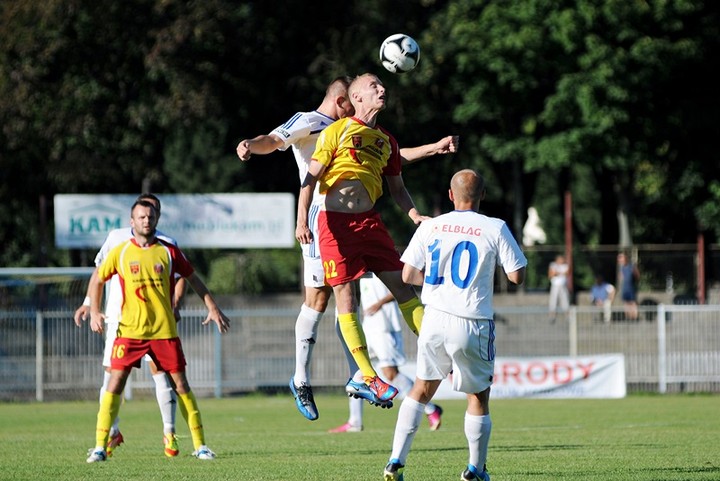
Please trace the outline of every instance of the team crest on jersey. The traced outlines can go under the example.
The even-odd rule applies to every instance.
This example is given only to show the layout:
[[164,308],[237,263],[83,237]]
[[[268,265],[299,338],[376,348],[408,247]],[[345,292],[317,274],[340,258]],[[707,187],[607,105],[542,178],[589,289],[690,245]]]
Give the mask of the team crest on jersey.
[[154,269],[155,273],[159,274],[163,272],[164,268],[164,266],[163,265],[158,263],[154,265]]
[[354,148],[358,148],[362,147],[362,136],[360,135],[353,135],[352,138],[352,143]]
[[132,274],[138,274],[140,271],[140,262],[138,261],[133,261],[135,262],[130,262],[130,270]]
[[377,149],[382,149],[384,145],[385,141],[381,138],[377,138],[375,141],[375,145],[379,148]]

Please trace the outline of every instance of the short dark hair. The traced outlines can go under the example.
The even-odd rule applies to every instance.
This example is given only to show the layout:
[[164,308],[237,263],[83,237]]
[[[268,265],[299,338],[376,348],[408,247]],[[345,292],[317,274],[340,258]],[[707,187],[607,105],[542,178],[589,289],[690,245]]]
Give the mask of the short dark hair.
[[[161,210],[161,203],[158,197],[151,193],[143,193],[137,197],[135,202],[142,201],[152,200],[157,204],[151,206],[156,209],[159,214]],[[133,206],[134,207],[135,203]]]
[[134,211],[135,207],[140,206],[148,207],[152,209],[156,214],[159,214],[159,208],[154,204],[146,199],[145,197],[141,196],[134,202],[131,208],[130,213],[131,211],[131,216]]

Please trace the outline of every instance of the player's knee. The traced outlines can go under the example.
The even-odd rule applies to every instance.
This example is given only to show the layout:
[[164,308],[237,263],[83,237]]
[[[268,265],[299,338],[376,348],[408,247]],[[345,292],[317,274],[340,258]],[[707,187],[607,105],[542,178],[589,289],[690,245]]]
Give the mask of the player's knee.
[[306,295],[305,304],[312,309],[318,312],[325,312],[327,308],[329,301],[331,293],[330,289],[324,289],[307,289]]

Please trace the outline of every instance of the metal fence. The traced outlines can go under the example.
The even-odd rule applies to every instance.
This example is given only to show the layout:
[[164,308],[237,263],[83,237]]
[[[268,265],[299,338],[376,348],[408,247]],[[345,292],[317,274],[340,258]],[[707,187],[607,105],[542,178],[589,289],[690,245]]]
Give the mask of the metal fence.
[[[625,321],[620,308],[612,312],[612,322],[604,322],[602,309],[573,305],[567,315],[551,322],[546,308],[537,306],[517,307],[500,306],[496,310],[496,344],[498,356],[568,356],[607,353],[624,353],[629,391],[676,392],[720,392],[720,305],[670,305],[642,306],[639,321]],[[233,323],[230,333],[221,336],[213,326],[201,326],[207,311],[195,309],[183,310],[179,330],[188,363],[187,372],[192,389],[201,396],[222,396],[251,391],[285,388],[294,370],[294,325],[298,310],[286,308],[244,308],[225,311]],[[70,311],[26,311],[0,311],[0,400],[25,400],[90,399],[97,396],[102,376],[101,363],[103,340],[86,326],[75,328]],[[330,314],[321,323],[313,357],[312,381],[315,387],[344,385],[349,375]],[[153,384],[148,368],[144,366],[132,373],[125,396],[152,394]],[[414,359],[416,351],[414,336],[409,331],[404,334],[408,358]]]

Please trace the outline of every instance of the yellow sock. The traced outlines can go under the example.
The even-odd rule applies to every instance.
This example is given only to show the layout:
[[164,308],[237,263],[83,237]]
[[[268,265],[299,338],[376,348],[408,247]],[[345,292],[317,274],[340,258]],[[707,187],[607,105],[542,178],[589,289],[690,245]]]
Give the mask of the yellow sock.
[[96,447],[105,447],[107,443],[111,426],[112,426],[113,420],[117,417],[122,399],[120,395],[115,394],[106,391],[103,396],[100,402],[100,407],[98,411],[96,427]]
[[373,369],[368,352],[366,340],[362,329],[358,324],[358,316],[356,313],[338,314],[338,321],[343,338],[350,352],[365,378],[371,378],[377,375],[376,371]]
[[424,314],[424,307],[416,296],[398,306],[407,324],[415,335],[419,334]]
[[190,392],[183,394],[178,394],[177,396],[182,415],[186,421],[190,430],[195,450],[205,444],[204,433],[201,416],[194,393]]

